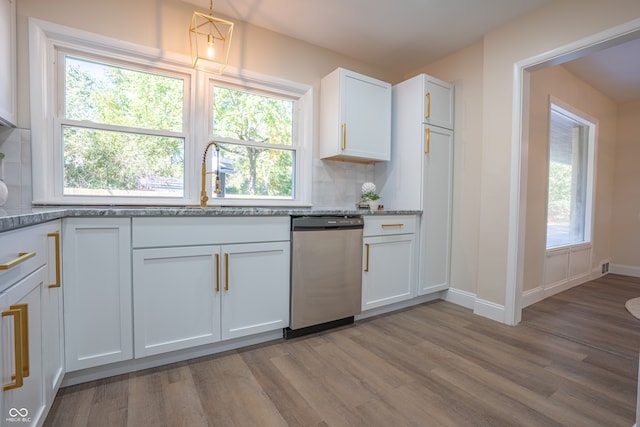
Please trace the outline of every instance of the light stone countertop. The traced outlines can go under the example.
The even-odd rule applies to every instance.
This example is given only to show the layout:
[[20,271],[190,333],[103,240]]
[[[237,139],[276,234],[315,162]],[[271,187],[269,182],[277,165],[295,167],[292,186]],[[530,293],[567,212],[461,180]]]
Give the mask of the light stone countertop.
[[34,225],[57,219],[69,217],[163,217],[174,216],[178,217],[227,216],[309,216],[332,215],[338,216],[349,215],[420,215],[422,211],[410,210],[388,210],[372,211],[364,209],[330,208],[243,207],[209,207],[205,208],[165,207],[131,207],[123,206],[103,207],[95,206],[73,207],[61,206],[51,207],[36,207],[20,211],[5,212],[0,209],[0,232]]

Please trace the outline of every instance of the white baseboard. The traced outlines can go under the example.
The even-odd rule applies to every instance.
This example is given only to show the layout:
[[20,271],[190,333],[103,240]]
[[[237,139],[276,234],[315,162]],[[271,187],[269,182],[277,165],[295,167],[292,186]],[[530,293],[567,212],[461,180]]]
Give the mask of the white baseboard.
[[594,279],[598,277],[583,276],[582,277],[567,281],[560,282],[544,288],[542,287],[538,287],[522,293],[522,307],[523,308],[557,294],[561,292],[565,291]]
[[443,299],[443,292],[436,292],[434,293],[417,297],[407,300],[388,305],[367,310],[355,316],[355,320],[360,320],[379,315],[384,314],[406,308],[415,305],[440,299]]
[[476,298],[474,304],[473,313],[490,319],[502,323],[506,323],[505,318],[505,309],[504,305],[497,304],[490,301],[480,299]]
[[[593,269],[590,276],[582,276],[566,281],[559,282],[545,288],[540,286],[522,293],[522,308],[524,308],[559,293],[600,277],[604,276],[601,271],[601,266]],[[614,267],[610,265],[610,273],[629,275],[628,270],[624,270],[625,273],[613,271]],[[638,268],[636,277],[640,277],[640,268]]]
[[475,304],[476,296],[474,293],[453,288],[449,288],[445,293],[444,300],[452,303],[469,309],[473,309]]
[[640,277],[640,267],[636,266],[631,266],[616,264],[610,264],[609,272],[613,274],[617,274],[635,277]]
[[276,340],[283,338],[283,333],[281,329],[279,330],[267,332],[248,337],[231,340],[168,353],[120,362],[103,366],[66,373],[62,382],[61,386],[65,387],[122,374],[133,372],[214,354],[249,346]]
[[536,288],[523,292],[522,297],[522,309],[528,306],[538,302],[546,298],[544,291],[542,287],[536,287]]

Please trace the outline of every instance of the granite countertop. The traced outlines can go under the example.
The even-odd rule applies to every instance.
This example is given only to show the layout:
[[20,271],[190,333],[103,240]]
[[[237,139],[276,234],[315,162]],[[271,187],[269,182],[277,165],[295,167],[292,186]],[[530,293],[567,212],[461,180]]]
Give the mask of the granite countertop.
[[275,207],[210,207],[204,208],[194,207],[140,207],[112,206],[108,207],[90,206],[75,207],[67,206],[36,207],[15,211],[0,211],[0,232],[19,228],[67,217],[147,217],[170,216],[188,217],[193,216],[270,216],[339,215],[412,215],[421,214],[421,211],[411,210],[386,210],[372,211],[364,209],[332,208],[297,208]]

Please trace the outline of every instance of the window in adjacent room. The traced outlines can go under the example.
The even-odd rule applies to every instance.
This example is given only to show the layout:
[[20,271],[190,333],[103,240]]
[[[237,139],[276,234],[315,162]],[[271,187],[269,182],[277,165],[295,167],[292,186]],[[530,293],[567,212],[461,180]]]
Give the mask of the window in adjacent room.
[[591,218],[593,198],[595,124],[576,113],[552,103],[550,114],[548,194],[547,217],[547,234],[546,249],[590,242],[591,236]]

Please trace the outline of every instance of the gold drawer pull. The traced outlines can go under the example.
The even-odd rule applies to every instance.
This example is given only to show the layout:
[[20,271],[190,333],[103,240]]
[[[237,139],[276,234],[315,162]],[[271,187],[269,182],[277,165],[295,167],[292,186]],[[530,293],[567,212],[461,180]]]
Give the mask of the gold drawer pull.
[[216,272],[215,270],[216,280],[216,284],[215,291],[218,292],[219,292],[220,288],[220,284],[219,259],[219,255],[217,252],[215,255]]
[[342,149],[343,151],[346,150],[347,146],[347,142],[346,125],[347,127],[346,123],[343,123],[342,126],[343,141],[342,142]]
[[366,259],[364,272],[369,272],[369,260],[370,244],[366,243],[365,242],[366,254]]
[[6,391],[22,387],[23,383],[23,357],[22,350],[23,352],[22,333],[22,315],[23,311],[19,308],[12,308],[9,310],[2,312],[2,317],[10,316],[14,316],[14,349],[15,371],[15,375],[11,375],[13,382],[8,384],[3,384],[3,390]]
[[381,227],[402,227],[405,225],[402,223],[396,223],[392,224],[382,224]]
[[60,234],[57,232],[48,234],[48,237],[53,237],[55,244],[55,262],[56,278],[56,282],[47,286],[50,288],[57,288],[61,287],[61,270],[60,247]]
[[430,128],[425,128],[425,154],[429,154],[430,152]]
[[229,254],[227,253],[225,253],[225,291],[228,291],[229,289]]
[[427,105],[427,112],[425,116],[426,119],[430,118],[431,108],[431,96],[430,92],[428,92],[426,93]]
[[25,261],[35,256],[37,254],[34,252],[19,252],[18,257],[4,264],[0,264],[0,270],[8,270]]
[[21,339],[22,347],[21,345],[22,365],[22,377],[29,377],[29,333],[28,310],[28,304],[18,304],[9,306],[10,310],[20,310],[21,312],[20,320],[21,324]]

